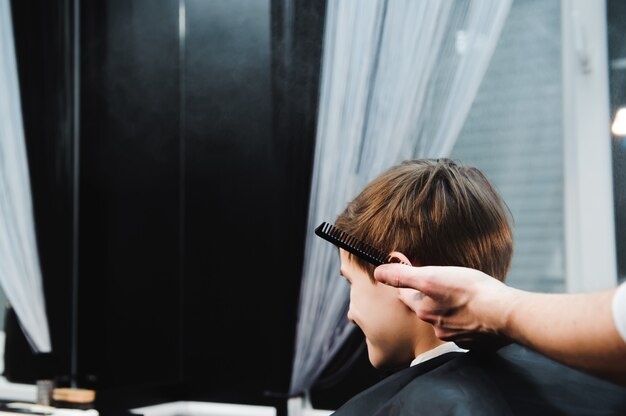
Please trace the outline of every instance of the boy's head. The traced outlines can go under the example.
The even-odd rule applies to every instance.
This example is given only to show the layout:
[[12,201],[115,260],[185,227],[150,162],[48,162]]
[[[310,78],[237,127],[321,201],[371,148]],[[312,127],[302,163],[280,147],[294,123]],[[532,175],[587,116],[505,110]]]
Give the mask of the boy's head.
[[[505,280],[512,256],[512,236],[507,208],[495,189],[478,169],[459,165],[448,159],[407,161],[391,168],[374,180],[351,202],[334,223],[338,228],[384,252],[400,251],[412,265],[443,265],[471,267],[482,271],[500,280]],[[351,283],[351,299],[349,317],[365,332],[370,360],[375,367],[383,368],[407,364],[418,353],[436,346],[432,327],[418,319],[415,314],[399,300],[397,289],[377,283],[373,277],[374,266],[340,249],[342,274]]]

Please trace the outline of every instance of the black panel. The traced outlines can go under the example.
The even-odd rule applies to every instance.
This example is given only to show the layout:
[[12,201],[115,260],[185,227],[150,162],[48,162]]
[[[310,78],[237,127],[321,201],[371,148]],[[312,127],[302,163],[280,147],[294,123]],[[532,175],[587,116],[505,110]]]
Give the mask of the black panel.
[[[11,1],[25,135],[30,175],[37,240],[53,349],[52,365],[54,374],[68,374],[70,369],[71,279],[72,275],[72,181],[73,175],[71,53],[71,5],[69,1],[50,2],[31,0]],[[22,365],[14,365],[14,375],[8,375],[8,379],[24,382],[22,371],[28,371],[29,363],[24,361]],[[13,340],[8,336],[6,341],[9,345]],[[21,354],[31,354],[30,350]]]
[[179,345],[180,333],[179,278],[179,130],[178,1],[112,0],[96,2],[84,2],[82,6],[82,112],[80,181],[80,253],[79,372],[97,375],[99,389],[127,386],[176,382],[180,380]]
[[279,230],[274,237],[280,247],[280,271],[284,277],[281,284],[286,295],[279,312],[284,314],[284,321],[279,323],[283,330],[279,347],[272,350],[272,360],[278,371],[272,373],[275,382],[270,385],[276,391],[285,393],[289,389],[295,345],[298,302],[304,252],[311,176],[312,170],[316,129],[322,48],[325,17],[325,1],[292,0],[288,1],[272,1],[272,64],[274,147],[280,170],[280,179],[284,186],[284,197],[276,204],[282,208]]
[[208,2],[187,0],[187,19],[185,70],[185,178],[185,372],[189,383],[214,400],[260,402],[274,363],[268,360],[274,349],[280,348],[286,315],[279,307],[288,294],[282,282],[285,278],[280,271],[281,247],[276,238],[282,231],[284,188],[272,143],[271,57],[270,42],[270,4],[268,0],[240,1],[225,0]]
[[185,147],[186,151],[185,228],[185,371],[191,399],[277,404],[273,397],[286,394],[289,386],[293,348],[315,127],[324,8],[322,3],[307,5],[297,2],[225,1],[188,1],[185,67]]

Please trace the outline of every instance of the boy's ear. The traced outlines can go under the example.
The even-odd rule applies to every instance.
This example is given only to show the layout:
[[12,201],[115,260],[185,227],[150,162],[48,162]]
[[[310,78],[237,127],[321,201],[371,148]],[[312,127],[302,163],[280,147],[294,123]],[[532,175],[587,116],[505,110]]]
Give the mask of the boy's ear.
[[394,251],[389,254],[389,262],[392,263],[399,263],[407,265],[412,265],[412,264],[406,256],[402,253],[397,251]]

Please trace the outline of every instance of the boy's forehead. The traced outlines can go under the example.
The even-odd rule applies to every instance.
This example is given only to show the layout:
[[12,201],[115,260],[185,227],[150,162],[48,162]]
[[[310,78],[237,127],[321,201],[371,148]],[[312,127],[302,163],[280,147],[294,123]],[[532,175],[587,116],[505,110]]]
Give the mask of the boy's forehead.
[[343,275],[346,271],[347,268],[351,267],[354,261],[354,257],[347,251],[341,248],[339,248],[340,260],[340,273]]
[[351,253],[345,250],[340,248],[340,275],[347,276],[354,273],[359,272],[367,273],[367,271],[360,266],[357,260],[357,257]]
[[340,248],[338,249],[339,253],[340,260],[341,266],[341,270],[343,271],[345,267],[345,266],[349,260],[348,253],[344,249]]

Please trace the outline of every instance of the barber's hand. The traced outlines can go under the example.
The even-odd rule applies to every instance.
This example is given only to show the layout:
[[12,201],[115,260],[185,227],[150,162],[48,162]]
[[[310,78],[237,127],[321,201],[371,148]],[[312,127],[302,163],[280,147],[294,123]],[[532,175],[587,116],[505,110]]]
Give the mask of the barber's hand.
[[437,266],[415,267],[398,263],[381,265],[375,269],[375,278],[382,283],[401,288],[400,295],[401,300],[416,313],[419,318],[433,325],[438,338],[448,341],[453,341],[462,347],[477,350],[490,350],[499,348],[511,342],[504,337],[508,315],[514,302],[515,290],[505,285],[501,282],[477,270],[460,267]]

